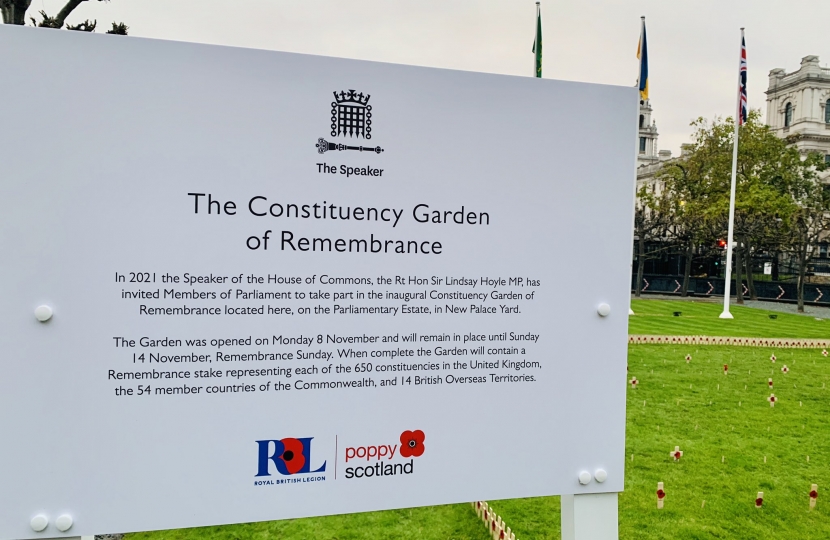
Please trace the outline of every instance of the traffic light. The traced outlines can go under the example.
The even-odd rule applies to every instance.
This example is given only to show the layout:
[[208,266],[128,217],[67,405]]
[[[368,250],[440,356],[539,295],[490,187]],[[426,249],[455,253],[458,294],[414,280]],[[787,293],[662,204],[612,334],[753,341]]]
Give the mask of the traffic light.
[[720,248],[724,248],[728,245],[727,244],[726,240],[722,239],[719,239],[717,242],[717,246]]

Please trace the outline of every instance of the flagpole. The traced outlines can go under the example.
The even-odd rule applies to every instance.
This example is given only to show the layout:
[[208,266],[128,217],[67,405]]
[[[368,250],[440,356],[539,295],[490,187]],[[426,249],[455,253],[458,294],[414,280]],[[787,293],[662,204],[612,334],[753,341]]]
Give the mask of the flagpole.
[[640,61],[638,68],[637,87],[639,88],[641,80],[642,62],[641,58],[643,45],[643,37],[645,26],[645,16],[641,16],[641,33],[639,42],[638,47],[638,58]]
[[[734,222],[736,198],[736,178],[739,140],[739,129],[741,114],[741,82],[742,84],[741,71],[743,56],[744,27],[741,27],[741,52],[739,56],[738,85],[737,102],[736,113],[734,121],[734,136],[733,155],[731,177],[729,215],[725,279],[724,308],[719,317],[723,319],[732,319],[734,318],[730,311],[730,305],[732,262],[733,250],[734,226]],[[737,282],[736,287],[741,286]]]
[[541,48],[539,27],[540,25],[540,1],[536,1],[536,17],[534,21],[534,31],[535,37],[534,42],[533,75],[535,77],[540,77],[539,72],[539,54],[537,50],[537,46]]

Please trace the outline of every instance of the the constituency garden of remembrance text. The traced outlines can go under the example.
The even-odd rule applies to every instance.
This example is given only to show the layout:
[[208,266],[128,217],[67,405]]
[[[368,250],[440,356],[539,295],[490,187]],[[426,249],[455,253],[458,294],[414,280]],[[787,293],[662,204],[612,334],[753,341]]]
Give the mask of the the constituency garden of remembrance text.
[[[343,390],[495,384],[526,384],[538,381],[543,367],[534,350],[542,335],[522,330],[519,317],[517,324],[496,332],[379,333],[368,330],[358,334],[327,331],[291,334],[208,336],[112,336],[112,342],[117,351],[114,367],[107,368],[107,378],[113,385],[114,395],[120,397]],[[402,276],[344,277],[325,275],[296,276],[243,274],[177,274],[146,272],[127,272],[114,275],[121,299],[135,304],[139,315],[164,318],[225,316],[237,319],[228,327],[239,328],[244,317],[317,317],[375,315],[408,317],[414,324],[419,317],[451,313],[459,316],[520,315],[524,304],[535,301],[542,282],[531,277]]]

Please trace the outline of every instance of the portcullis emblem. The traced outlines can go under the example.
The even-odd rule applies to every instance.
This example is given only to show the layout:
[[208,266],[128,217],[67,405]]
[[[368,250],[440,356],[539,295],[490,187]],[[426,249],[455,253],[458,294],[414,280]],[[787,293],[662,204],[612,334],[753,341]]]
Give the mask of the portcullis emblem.
[[[372,107],[369,103],[370,94],[359,93],[351,89],[347,91],[333,92],[334,100],[331,104],[331,137],[365,138],[368,142],[372,137]],[[373,152],[379,154],[384,151],[381,147],[355,146],[327,141],[323,138],[319,138],[316,145],[318,153],[322,154],[328,151],[356,150],[362,152]]]

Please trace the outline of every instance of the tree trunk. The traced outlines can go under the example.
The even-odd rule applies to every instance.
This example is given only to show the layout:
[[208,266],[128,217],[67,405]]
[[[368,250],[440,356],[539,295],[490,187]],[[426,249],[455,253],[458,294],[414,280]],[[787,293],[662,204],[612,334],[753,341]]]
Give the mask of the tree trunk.
[[7,24],[24,25],[26,12],[31,4],[31,0],[0,0],[0,10],[2,10],[3,22]]
[[799,245],[799,252],[798,256],[799,260],[799,273],[797,283],[797,310],[800,314],[804,312],[804,286],[805,282],[807,261],[806,245],[803,247]]
[[61,10],[55,18],[59,28],[64,26],[65,20],[73,10],[79,6],[82,2],[87,0],[68,0],[64,7]]
[[684,297],[688,296],[688,289],[689,285],[692,262],[693,250],[693,241],[690,240],[686,247],[684,274],[681,290],[681,296]]
[[641,296],[645,259],[645,254],[644,239],[642,234],[638,234],[638,262],[637,275],[635,289],[635,297],[639,298]]
[[735,254],[735,261],[736,277],[735,281],[736,299],[736,304],[744,304],[742,277],[742,262],[740,242],[738,242],[738,245],[734,252]]
[[746,255],[745,259],[747,280],[747,284],[750,296],[750,300],[757,300],[757,295],[756,290],[754,285],[753,266],[753,260],[751,246],[746,242]]

